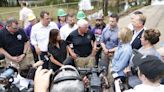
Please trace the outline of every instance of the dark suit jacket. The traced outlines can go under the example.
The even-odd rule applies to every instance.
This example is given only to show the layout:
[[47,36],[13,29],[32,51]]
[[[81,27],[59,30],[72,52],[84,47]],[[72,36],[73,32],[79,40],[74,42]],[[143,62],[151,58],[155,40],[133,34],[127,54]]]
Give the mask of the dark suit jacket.
[[132,45],[132,49],[137,49],[137,50],[142,47],[140,37],[141,39],[142,34],[144,31],[144,29],[143,29],[134,40],[131,45]]

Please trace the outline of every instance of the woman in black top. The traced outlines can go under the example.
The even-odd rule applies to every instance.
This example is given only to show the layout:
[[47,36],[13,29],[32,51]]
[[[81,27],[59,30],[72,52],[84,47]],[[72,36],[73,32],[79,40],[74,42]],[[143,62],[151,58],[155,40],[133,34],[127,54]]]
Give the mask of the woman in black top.
[[51,63],[50,61],[49,63],[49,67],[51,70],[52,68],[54,72],[55,71],[61,67],[62,65],[63,67],[63,63],[67,56],[67,46],[65,41],[61,40],[59,32],[57,29],[52,29],[50,32],[49,38],[48,51],[51,55],[50,58]]

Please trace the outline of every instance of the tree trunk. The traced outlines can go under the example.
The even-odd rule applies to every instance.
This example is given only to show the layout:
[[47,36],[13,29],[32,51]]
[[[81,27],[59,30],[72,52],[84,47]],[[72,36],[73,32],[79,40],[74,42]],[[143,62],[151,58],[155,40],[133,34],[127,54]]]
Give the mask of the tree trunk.
[[20,0],[16,0],[17,4],[17,6],[20,6],[19,1]]
[[104,16],[107,16],[108,14],[108,0],[103,0],[103,7],[102,5],[103,9]]

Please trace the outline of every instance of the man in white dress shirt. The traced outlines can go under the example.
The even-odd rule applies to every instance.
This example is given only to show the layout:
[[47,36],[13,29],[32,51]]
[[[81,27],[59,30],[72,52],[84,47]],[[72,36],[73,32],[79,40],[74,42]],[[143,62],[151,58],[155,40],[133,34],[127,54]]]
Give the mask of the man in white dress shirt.
[[49,53],[47,53],[48,48],[49,34],[51,29],[58,29],[58,28],[55,22],[51,22],[51,19],[49,13],[45,11],[42,11],[40,14],[40,22],[36,24],[32,27],[30,41],[31,39],[31,43],[35,48],[36,52],[38,55],[40,59],[44,61],[43,68],[48,68],[48,61],[45,60],[45,56]]
[[60,30],[60,35],[62,40],[66,40],[66,39],[70,33],[78,28],[78,26],[76,24],[76,19],[74,14],[68,14],[67,19],[67,24],[63,26]]

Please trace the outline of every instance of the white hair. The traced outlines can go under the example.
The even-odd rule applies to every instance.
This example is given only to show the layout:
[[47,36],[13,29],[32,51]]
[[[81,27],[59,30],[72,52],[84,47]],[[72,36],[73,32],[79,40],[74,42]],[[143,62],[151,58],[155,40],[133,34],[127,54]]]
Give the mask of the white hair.
[[85,27],[83,26],[88,25],[88,21],[84,19],[81,19],[77,21],[78,28],[79,27]]

